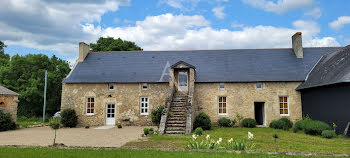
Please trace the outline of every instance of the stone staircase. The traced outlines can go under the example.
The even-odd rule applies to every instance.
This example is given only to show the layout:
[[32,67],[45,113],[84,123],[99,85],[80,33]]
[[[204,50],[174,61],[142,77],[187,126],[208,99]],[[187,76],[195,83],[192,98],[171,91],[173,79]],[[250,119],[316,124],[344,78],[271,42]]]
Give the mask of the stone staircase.
[[187,103],[188,97],[187,95],[179,94],[175,94],[172,101],[168,115],[167,121],[166,123],[165,134],[170,135],[184,135],[185,133],[186,127],[186,123]]

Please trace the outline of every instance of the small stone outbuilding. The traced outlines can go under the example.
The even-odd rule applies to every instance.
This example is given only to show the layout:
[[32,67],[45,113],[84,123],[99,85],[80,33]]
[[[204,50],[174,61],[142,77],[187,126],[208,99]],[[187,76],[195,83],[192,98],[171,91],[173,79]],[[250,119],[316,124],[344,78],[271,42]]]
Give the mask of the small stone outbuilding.
[[1,110],[5,113],[10,113],[12,117],[12,120],[16,122],[17,116],[17,109],[19,100],[18,99],[19,94],[8,89],[2,86],[0,86],[0,110]]

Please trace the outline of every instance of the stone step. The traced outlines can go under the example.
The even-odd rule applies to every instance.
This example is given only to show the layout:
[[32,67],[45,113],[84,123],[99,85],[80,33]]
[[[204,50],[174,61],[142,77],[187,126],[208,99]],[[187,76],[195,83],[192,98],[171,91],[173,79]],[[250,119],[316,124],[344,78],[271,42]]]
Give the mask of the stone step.
[[181,114],[174,114],[170,117],[185,117],[185,114],[183,113]]
[[168,128],[173,127],[178,127],[185,128],[186,125],[184,124],[167,124],[167,126]]
[[185,127],[166,127],[166,131],[185,131]]
[[171,120],[167,121],[167,124],[183,124],[187,121],[183,120]]
[[171,109],[170,111],[174,112],[173,113],[173,114],[178,113],[185,113],[186,111],[186,109]]
[[172,111],[172,113],[173,115],[171,116],[176,116],[174,117],[179,116],[181,116],[179,115],[183,116],[187,113],[183,111]]
[[182,116],[180,117],[170,117],[166,120],[171,121],[185,121],[186,119],[186,118]]
[[173,135],[181,135],[185,134],[185,131],[165,131],[166,134]]

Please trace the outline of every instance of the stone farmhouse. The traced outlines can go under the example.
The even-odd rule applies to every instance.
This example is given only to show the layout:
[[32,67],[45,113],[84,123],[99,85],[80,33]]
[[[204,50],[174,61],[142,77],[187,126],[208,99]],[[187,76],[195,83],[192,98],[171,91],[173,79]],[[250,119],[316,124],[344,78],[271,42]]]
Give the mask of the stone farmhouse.
[[339,47],[322,47],[302,48],[302,34],[298,31],[292,38],[292,48],[254,49],[208,50],[172,51],[140,51],[126,52],[122,51],[106,52],[89,52],[89,46],[83,42],[79,43],[79,55],[77,63],[63,82],[61,109],[72,108],[77,112],[79,125],[113,125],[117,124],[136,125],[151,125],[151,111],[160,106],[165,106],[159,129],[160,134],[187,134],[191,133],[194,117],[200,112],[204,112],[209,115],[214,125],[222,117],[233,119],[238,113],[246,118],[255,118],[259,126],[266,126],[272,121],[284,117],[289,117],[293,122],[302,118],[302,102],[301,93],[295,89],[304,82],[310,72],[324,54],[339,49]]
[[2,86],[0,86],[0,111],[1,109],[4,113],[8,113],[11,114],[12,120],[16,122],[17,118],[17,109],[19,100],[18,99],[19,94],[12,91]]

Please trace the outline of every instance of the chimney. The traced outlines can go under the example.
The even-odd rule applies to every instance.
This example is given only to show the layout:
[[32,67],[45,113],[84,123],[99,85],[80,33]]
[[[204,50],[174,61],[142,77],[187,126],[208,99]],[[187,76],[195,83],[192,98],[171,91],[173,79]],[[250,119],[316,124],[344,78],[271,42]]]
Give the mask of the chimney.
[[89,45],[83,42],[80,42],[79,45],[79,53],[78,62],[80,62],[84,61],[85,57],[86,57],[90,50],[90,49]]
[[292,47],[295,54],[297,58],[303,58],[303,54],[302,39],[302,33],[300,32],[296,32],[292,37]]

